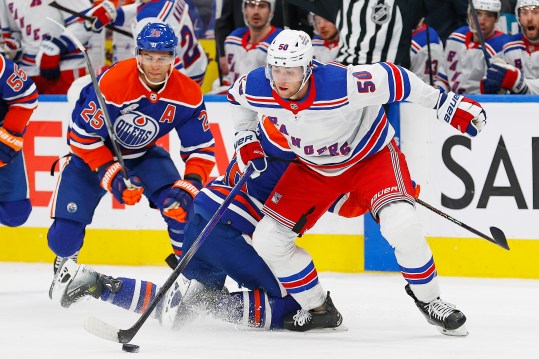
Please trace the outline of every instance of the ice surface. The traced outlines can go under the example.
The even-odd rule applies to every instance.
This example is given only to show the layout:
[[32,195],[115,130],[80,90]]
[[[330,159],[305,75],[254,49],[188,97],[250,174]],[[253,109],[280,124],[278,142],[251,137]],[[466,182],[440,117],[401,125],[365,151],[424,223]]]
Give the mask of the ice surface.
[[[241,328],[209,318],[203,318],[178,332],[172,332],[161,328],[156,320],[149,320],[131,342],[140,346],[140,354],[121,352],[121,345],[92,336],[83,329],[84,318],[94,315],[120,328],[128,328],[136,321],[137,315],[92,298],[67,309],[55,305],[48,299],[48,291],[52,276],[52,264],[0,263],[1,282],[0,297],[0,359],[43,358],[83,359],[88,358],[174,358],[178,359],[231,358],[296,358],[300,359],[381,358],[441,359],[448,358],[509,358],[516,359],[537,358],[539,350],[539,280],[482,279],[441,277],[442,299],[458,306],[468,317],[467,325],[470,335],[464,338],[443,336],[424,319],[404,290],[405,283],[399,274],[348,274],[320,273],[321,282],[326,290],[330,290],[333,301],[343,315],[348,332],[310,333],[272,332]],[[163,283],[170,272],[166,267],[139,267],[95,266],[97,270],[110,275],[142,278]]]

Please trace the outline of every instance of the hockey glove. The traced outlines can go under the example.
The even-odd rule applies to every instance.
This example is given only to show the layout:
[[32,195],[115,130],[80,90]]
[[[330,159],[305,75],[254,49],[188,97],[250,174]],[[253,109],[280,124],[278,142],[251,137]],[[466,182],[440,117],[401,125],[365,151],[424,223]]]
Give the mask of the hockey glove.
[[139,177],[132,175],[128,173],[129,178],[126,182],[122,173],[120,164],[117,162],[113,162],[108,164],[101,166],[97,171],[101,187],[111,193],[118,202],[128,205],[134,205],[141,200],[144,190],[142,182]]
[[496,94],[501,89],[509,90],[513,93],[518,94],[526,93],[528,89],[526,84],[526,80],[519,69],[504,62],[498,61],[492,64],[487,71],[486,78],[481,81],[481,93],[492,94]]
[[267,168],[267,164],[264,151],[254,131],[239,131],[235,136],[234,146],[236,151],[236,156],[239,169],[243,173],[246,169],[250,161],[253,165],[254,171],[250,178],[256,178]]
[[19,41],[13,38],[2,38],[0,41],[0,53],[4,54],[8,58],[15,62],[19,61],[22,54],[22,49],[21,45]]
[[446,93],[440,93],[437,104],[435,108],[438,119],[447,123],[454,127],[462,133],[466,133],[473,137],[479,133],[486,124],[486,113],[479,103],[473,100],[451,92]]
[[87,30],[92,31],[98,32],[105,26],[116,20],[117,15],[117,11],[113,3],[108,0],[105,0],[100,4],[96,6],[90,11],[86,14],[91,17],[91,20],[85,20],[84,25]]
[[3,127],[0,127],[0,168],[12,162],[13,160],[21,150],[23,144],[23,140],[22,136],[18,136],[12,132],[8,130]]
[[162,203],[162,213],[166,216],[180,222],[186,222],[188,213],[191,209],[194,197],[197,195],[202,187],[202,183],[194,180],[177,180],[174,184],[165,194]]
[[67,52],[66,46],[59,39],[53,38],[51,39],[42,41],[40,48],[36,56],[36,65],[39,67],[41,76],[49,80],[53,80],[60,77],[60,60],[61,54]]

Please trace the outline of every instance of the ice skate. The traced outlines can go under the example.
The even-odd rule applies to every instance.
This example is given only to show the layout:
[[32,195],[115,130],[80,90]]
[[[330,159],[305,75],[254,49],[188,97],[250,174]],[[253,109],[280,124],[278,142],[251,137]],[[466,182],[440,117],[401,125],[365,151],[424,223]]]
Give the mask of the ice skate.
[[56,256],[53,264],[53,268],[54,274],[56,274],[58,270],[58,268],[60,268],[62,264],[65,260],[70,259],[72,260],[76,263],[78,260],[79,250],[72,255],[67,257],[64,257]]
[[159,316],[160,323],[165,327],[177,330],[196,319],[202,312],[210,312],[215,307],[219,297],[225,292],[214,289],[209,289],[201,283],[196,280],[189,280],[181,275],[166,294],[163,303],[163,307]]
[[413,298],[418,308],[430,324],[434,325],[443,335],[458,336],[465,336],[469,334],[465,325],[466,319],[465,315],[455,307],[455,305],[445,302],[438,298],[428,303],[419,301],[414,294],[409,284],[407,284],[405,288],[407,294]]
[[120,280],[101,274],[86,265],[79,265],[70,259],[66,259],[57,272],[54,278],[49,291],[49,296],[54,302],[58,302],[61,306],[66,308],[83,297],[91,295],[95,298],[99,298],[106,286],[113,293],[118,292],[122,284]]
[[323,304],[325,310],[320,312],[311,310],[305,310],[301,309],[297,311],[297,313],[285,316],[284,321],[284,328],[291,331],[298,331],[302,332],[314,329],[329,328],[334,328],[339,327],[342,323],[343,318],[333,304],[330,296],[330,292],[328,290],[326,298]]

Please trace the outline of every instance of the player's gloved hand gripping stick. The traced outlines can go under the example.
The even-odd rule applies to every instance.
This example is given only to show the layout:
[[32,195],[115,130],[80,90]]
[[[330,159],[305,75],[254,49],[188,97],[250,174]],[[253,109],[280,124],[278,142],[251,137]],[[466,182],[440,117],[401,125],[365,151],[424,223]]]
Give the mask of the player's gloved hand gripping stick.
[[[109,166],[101,173],[102,169],[98,169],[98,174],[103,174],[99,176],[103,187],[114,195],[121,203],[132,204],[137,203],[140,199],[143,191],[142,184],[138,178],[128,174],[120,149],[117,142],[117,138],[112,128],[112,123],[109,116],[104,99],[102,94],[92,65],[84,45],[62,25],[51,18],[47,18],[64,30],[66,35],[73,41],[83,54],[101,110],[105,121],[107,132],[111,140],[113,152],[117,159],[117,162],[113,163]],[[122,178],[125,188],[118,184],[118,176],[121,172]],[[115,182],[117,191],[114,190],[112,186]],[[130,190],[132,193],[125,193]],[[108,177],[110,181],[105,181]]]

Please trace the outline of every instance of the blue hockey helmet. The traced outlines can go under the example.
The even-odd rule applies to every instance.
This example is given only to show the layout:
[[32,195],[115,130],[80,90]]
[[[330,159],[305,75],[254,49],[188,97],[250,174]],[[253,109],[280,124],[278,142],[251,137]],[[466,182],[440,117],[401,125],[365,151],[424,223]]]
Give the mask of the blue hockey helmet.
[[162,22],[148,22],[141,30],[138,34],[136,40],[136,50],[137,56],[141,50],[153,52],[170,52],[174,57],[176,47],[178,44],[178,39],[174,31],[170,25]]

